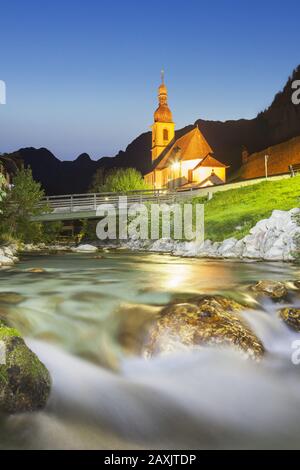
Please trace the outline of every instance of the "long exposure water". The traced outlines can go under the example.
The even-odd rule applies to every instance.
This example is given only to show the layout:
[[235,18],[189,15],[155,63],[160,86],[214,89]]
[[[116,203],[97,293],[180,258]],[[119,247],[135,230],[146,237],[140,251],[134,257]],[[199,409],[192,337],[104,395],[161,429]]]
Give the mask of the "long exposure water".
[[[267,352],[260,364],[244,358],[234,351],[208,348],[192,352],[183,351],[149,360],[143,359],[142,350],[150,325],[162,307],[175,297],[206,293],[230,295],[236,299],[245,294],[247,285],[260,279],[290,280],[299,278],[299,268],[290,264],[204,260],[173,257],[168,255],[106,251],[100,257],[93,254],[28,254],[14,267],[0,272],[0,313],[23,334],[28,345],[34,350],[49,369],[53,381],[51,396],[46,409],[35,413],[0,417],[0,448],[55,449],[90,449],[169,448],[300,448],[300,367],[291,362],[292,344],[300,335],[288,329],[277,316],[275,304],[266,301],[264,308],[242,313],[264,345]],[[43,268],[44,272],[29,272],[33,268]],[[5,297],[6,291],[19,295]],[[296,296],[292,302],[297,305]]]

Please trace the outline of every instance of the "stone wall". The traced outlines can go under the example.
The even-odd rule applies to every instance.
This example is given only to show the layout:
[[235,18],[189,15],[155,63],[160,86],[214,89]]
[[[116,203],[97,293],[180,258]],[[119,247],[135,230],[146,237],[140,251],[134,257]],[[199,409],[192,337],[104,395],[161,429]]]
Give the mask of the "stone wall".
[[297,250],[296,238],[300,236],[300,229],[294,216],[299,216],[300,208],[295,208],[288,211],[274,210],[269,218],[261,220],[250,230],[249,234],[239,240],[232,238],[227,239],[222,242],[213,242],[207,239],[203,243],[195,241],[182,242],[177,240],[163,238],[155,241],[148,240],[132,239],[123,244],[128,248],[134,250],[147,250],[153,252],[168,252],[178,256],[208,258],[250,259],[270,261],[293,261]]
[[288,165],[300,164],[300,137],[296,137],[288,141],[268,148],[260,152],[254,153],[248,156],[243,155],[243,160],[244,162],[239,172],[239,177],[242,179],[247,179],[265,176],[265,154],[269,155],[268,164],[268,174],[273,175],[285,173],[289,172]]

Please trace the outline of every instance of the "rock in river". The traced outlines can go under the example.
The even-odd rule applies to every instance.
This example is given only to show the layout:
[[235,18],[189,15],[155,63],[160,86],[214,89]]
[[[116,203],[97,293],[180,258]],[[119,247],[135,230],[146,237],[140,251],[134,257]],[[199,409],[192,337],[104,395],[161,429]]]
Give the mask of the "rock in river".
[[285,298],[288,294],[287,288],[283,282],[268,280],[262,280],[250,288],[254,291],[259,294],[268,296],[274,300],[280,300]]
[[150,338],[145,350],[145,356],[150,357],[156,354],[172,352],[183,346],[187,346],[198,347],[202,345],[212,345],[231,346],[249,356],[255,359],[259,359],[264,353],[264,348],[262,343],[251,330],[247,323],[240,318],[239,313],[245,307],[230,299],[220,296],[206,296],[202,295],[193,298],[184,303],[174,303],[169,305],[163,309],[158,319],[154,324],[150,332]]
[[98,248],[96,246],[88,244],[84,244],[77,246],[78,247],[72,249],[72,251],[80,253],[93,253],[98,251]]
[[49,396],[51,384],[49,373],[45,366],[41,363],[37,356],[28,348],[17,330],[8,327],[0,322],[0,411],[6,413],[14,413],[32,411],[42,409],[46,404]]
[[43,273],[47,271],[43,268],[35,267],[37,268],[30,268],[26,270],[26,272],[33,273]]
[[298,308],[284,308],[279,310],[279,314],[282,320],[290,327],[294,330],[298,332],[300,332],[300,309]]
[[25,300],[25,297],[20,294],[13,292],[1,292],[0,295],[0,303],[11,304],[18,304]]

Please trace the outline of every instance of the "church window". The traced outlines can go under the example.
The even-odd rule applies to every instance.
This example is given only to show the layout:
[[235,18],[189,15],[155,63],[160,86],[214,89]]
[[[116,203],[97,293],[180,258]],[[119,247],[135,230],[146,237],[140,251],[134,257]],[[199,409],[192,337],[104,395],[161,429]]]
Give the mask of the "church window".
[[169,140],[168,134],[169,136],[169,134],[167,129],[164,129],[163,132],[163,139],[165,140]]

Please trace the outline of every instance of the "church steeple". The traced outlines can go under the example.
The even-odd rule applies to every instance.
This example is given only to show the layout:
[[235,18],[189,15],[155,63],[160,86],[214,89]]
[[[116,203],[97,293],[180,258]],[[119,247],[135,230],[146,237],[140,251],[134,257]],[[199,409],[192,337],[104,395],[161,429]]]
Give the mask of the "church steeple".
[[158,97],[159,105],[157,109],[154,114],[154,121],[157,122],[173,122],[172,115],[172,114],[168,106],[168,95],[167,88],[164,82],[164,72],[162,69],[161,74],[161,83],[158,89]]
[[161,83],[158,89],[158,99],[159,105],[154,114],[154,123],[152,126],[152,161],[156,159],[168,145],[173,139],[175,134],[175,125],[173,121],[172,114],[168,106],[168,93],[167,88],[164,82],[164,72],[162,69],[161,76]]

